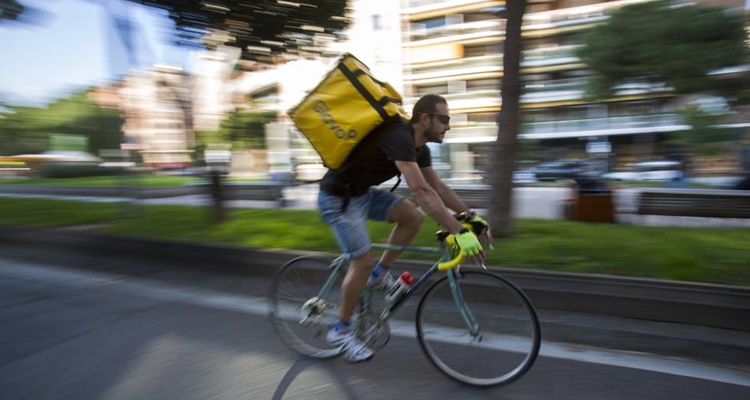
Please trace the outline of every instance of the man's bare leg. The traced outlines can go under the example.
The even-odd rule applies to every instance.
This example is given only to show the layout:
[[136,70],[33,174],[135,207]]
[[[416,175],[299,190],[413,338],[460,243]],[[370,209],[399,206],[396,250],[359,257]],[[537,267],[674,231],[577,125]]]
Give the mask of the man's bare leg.
[[374,266],[374,260],[369,249],[364,255],[352,259],[349,268],[342,284],[342,297],[340,305],[339,319],[327,335],[327,339],[328,343],[339,346],[347,361],[356,362],[367,361],[373,357],[374,353],[365,343],[356,336],[349,324],[354,310],[358,303],[359,299]]
[[344,278],[342,285],[342,295],[340,307],[339,317],[341,321],[349,322],[363,290],[372,271],[375,265],[371,250],[368,250],[365,254],[355,258],[350,261],[350,266]]
[[[394,245],[408,246],[419,232],[424,216],[424,215],[411,200],[406,199],[397,203],[393,208],[391,212],[391,220],[396,223],[389,236],[388,243]],[[400,251],[388,250],[383,253],[380,259],[380,263],[385,266],[391,268],[401,253]]]
[[[371,249],[363,255],[350,260],[350,267],[342,284],[342,296],[339,315],[341,321],[349,322],[369,277],[375,265]],[[398,202],[391,211],[391,220],[396,223],[388,239],[389,244],[408,246],[419,231],[424,216],[414,203],[408,199]],[[394,264],[401,251],[384,251],[380,260],[382,264],[389,267]]]

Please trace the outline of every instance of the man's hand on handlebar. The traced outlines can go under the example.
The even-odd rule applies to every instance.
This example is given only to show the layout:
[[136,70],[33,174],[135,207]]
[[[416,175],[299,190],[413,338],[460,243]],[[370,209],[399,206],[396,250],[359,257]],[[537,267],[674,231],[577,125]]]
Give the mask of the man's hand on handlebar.
[[493,248],[492,244],[493,238],[491,233],[491,229],[489,223],[485,219],[478,215],[473,211],[467,211],[455,215],[456,219],[471,226],[471,229],[483,244],[491,249]]
[[485,255],[484,250],[476,235],[468,229],[465,229],[455,235],[456,244],[457,244],[463,254],[467,257],[474,263],[484,265]]

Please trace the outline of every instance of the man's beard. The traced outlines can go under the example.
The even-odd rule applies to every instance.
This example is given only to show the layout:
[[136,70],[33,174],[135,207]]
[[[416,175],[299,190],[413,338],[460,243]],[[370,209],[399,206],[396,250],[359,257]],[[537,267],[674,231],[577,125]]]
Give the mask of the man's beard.
[[430,126],[426,132],[425,133],[425,138],[426,138],[428,142],[438,143],[442,143],[443,141],[443,137],[444,133],[440,133],[435,130],[433,126]]

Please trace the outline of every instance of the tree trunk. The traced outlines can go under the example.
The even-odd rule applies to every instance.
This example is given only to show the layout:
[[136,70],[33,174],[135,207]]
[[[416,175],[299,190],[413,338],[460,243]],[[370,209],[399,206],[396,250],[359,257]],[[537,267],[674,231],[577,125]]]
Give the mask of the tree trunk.
[[215,168],[210,171],[209,180],[210,178],[210,190],[212,201],[212,222],[219,223],[226,221],[226,210],[224,190],[222,180],[222,172]]
[[512,193],[513,185],[512,176],[515,169],[518,143],[517,137],[520,129],[520,60],[522,52],[521,28],[527,0],[507,0],[505,39],[503,63],[503,74],[501,91],[502,95],[502,107],[498,117],[498,137],[492,152],[491,190],[489,216],[494,236],[499,239],[514,236],[515,228],[512,211]]

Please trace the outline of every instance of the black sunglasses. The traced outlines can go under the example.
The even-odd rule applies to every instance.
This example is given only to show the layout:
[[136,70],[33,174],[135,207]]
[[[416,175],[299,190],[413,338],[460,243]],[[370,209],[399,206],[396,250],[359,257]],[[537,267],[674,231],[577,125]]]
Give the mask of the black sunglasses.
[[442,124],[447,125],[449,124],[451,117],[448,115],[439,114],[427,113],[429,116],[433,117],[437,117]]

